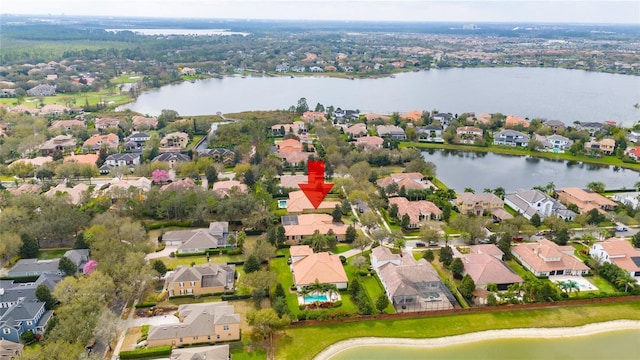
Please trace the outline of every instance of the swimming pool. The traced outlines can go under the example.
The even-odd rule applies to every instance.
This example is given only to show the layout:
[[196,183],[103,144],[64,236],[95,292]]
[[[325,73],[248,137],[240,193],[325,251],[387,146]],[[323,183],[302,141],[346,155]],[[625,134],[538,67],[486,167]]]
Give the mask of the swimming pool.
[[309,304],[317,302],[327,302],[329,301],[327,295],[311,295],[304,297],[304,304]]
[[278,200],[278,208],[283,209],[281,208],[286,208],[287,206],[287,200]]

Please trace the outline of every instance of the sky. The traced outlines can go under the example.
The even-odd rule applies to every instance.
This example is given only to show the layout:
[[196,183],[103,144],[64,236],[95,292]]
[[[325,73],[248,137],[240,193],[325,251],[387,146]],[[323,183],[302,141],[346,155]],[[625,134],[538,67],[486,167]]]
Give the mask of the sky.
[[176,0],[1,0],[0,14],[67,15],[82,15],[183,18],[322,20],[424,21],[487,22],[585,23],[640,24],[640,0],[447,0]]

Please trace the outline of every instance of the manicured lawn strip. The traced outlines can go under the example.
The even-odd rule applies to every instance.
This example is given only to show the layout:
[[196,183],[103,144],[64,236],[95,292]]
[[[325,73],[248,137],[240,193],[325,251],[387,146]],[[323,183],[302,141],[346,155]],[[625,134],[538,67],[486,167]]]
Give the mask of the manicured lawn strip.
[[511,259],[511,260],[506,261],[506,264],[513,270],[522,278],[524,279],[527,274],[531,274],[524,268],[515,260]]
[[519,310],[431,317],[425,318],[394,320],[376,320],[292,328],[287,328],[284,336],[279,337],[276,344],[276,359],[311,359],[328,346],[342,340],[359,337],[429,338],[457,335],[474,332],[499,329],[581,326],[587,324],[622,319],[640,320],[640,300],[627,303],[603,304],[584,306],[567,306],[554,308]]
[[231,350],[230,352],[234,360],[259,360],[266,359],[266,350],[264,349],[256,349],[252,352],[246,352],[242,350]]
[[[127,95],[115,93],[110,93],[107,89],[99,92],[74,93],[64,94],[58,94],[54,96],[36,97],[26,97],[21,104],[35,109],[40,103],[39,98],[45,105],[56,104],[66,106],[65,101],[66,98],[70,98],[75,100],[75,104],[72,104],[72,107],[76,106],[83,107],[87,102],[91,105],[95,105],[100,101],[104,100],[107,104],[107,106],[118,106],[133,101],[133,99]],[[6,104],[12,107],[16,102],[16,98],[0,98],[0,104]]]
[[340,254],[349,250],[351,250],[351,246],[350,246],[346,244],[338,244],[333,252],[335,254]]
[[51,259],[60,258],[63,256],[66,251],[71,250],[71,248],[61,248],[57,249],[41,249],[38,254],[38,259],[43,260],[47,260]]
[[[362,281],[361,282],[363,286],[367,292],[370,298],[372,299],[374,306],[377,299],[382,295],[386,295],[383,288],[381,284],[377,278],[377,276],[372,276],[368,277],[361,277]],[[384,313],[391,314],[395,314],[395,309],[391,303],[384,309]]]
[[557,154],[546,152],[533,152],[526,149],[522,149],[511,147],[496,146],[482,147],[462,145],[431,143],[403,142],[399,145],[400,148],[409,147],[414,147],[420,149],[440,149],[464,151],[483,152],[489,152],[501,154],[528,156],[560,160],[577,161],[596,164],[616,166],[638,170],[640,170],[640,164],[626,163],[614,156],[604,156],[600,158],[594,158],[583,155],[573,156],[571,153]]
[[[297,293],[293,293],[289,290],[293,284],[293,277],[290,271],[289,266],[287,263],[287,258],[275,258],[271,260],[269,264],[270,270],[275,272],[277,275],[277,282],[282,285],[285,291],[287,304],[292,315],[296,315],[300,312],[297,297]],[[287,256],[288,258],[288,250],[287,252]]]
[[[166,257],[160,258],[164,263],[167,269],[174,269],[178,266],[190,266],[192,262],[196,265],[205,264],[207,263],[207,259],[205,255],[195,255],[197,256],[174,257],[175,258]],[[244,260],[244,255],[234,255],[230,256],[226,255],[210,255],[210,262],[213,263],[225,264],[229,261],[237,261]]]
[[193,149],[197,144],[204,136],[205,135],[194,135],[193,138],[189,144],[188,143],[187,150]]
[[618,293],[618,292],[614,286],[606,280],[600,276],[598,275],[594,275],[594,276],[585,278],[587,279],[593,283],[599,290],[599,291],[604,293],[613,294]]

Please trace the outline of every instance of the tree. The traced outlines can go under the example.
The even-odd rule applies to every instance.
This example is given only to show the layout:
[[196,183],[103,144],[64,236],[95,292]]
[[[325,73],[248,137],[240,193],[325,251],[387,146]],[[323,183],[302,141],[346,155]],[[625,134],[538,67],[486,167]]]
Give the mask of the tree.
[[567,228],[563,228],[556,232],[556,233],[554,237],[554,242],[558,244],[559,245],[565,245],[568,243],[570,236],[569,230]]
[[635,234],[634,234],[632,238],[632,245],[636,248],[640,248],[640,232],[639,232]]
[[295,112],[301,114],[305,112],[309,111],[309,109],[306,98],[303,97],[298,100],[297,105],[295,108]]
[[246,171],[244,174],[244,182],[248,187],[252,187],[254,186],[256,182],[256,178],[254,173],[252,169],[250,168],[246,170]]
[[152,172],[152,181],[155,183],[159,183],[161,184],[167,182],[170,178],[168,171],[161,169],[157,169]]
[[440,249],[439,260],[443,264],[448,267],[451,263],[453,260],[453,252],[451,247],[449,246],[445,246]]
[[350,262],[352,266],[360,270],[366,267],[367,265],[367,260],[364,256],[360,255],[356,255],[358,256],[353,257]]
[[342,218],[342,209],[341,205],[337,204],[336,204],[332,212],[332,220],[335,222],[341,222]]
[[217,180],[218,182],[218,173],[216,167],[212,164],[206,166],[205,171],[205,176],[208,182],[209,187],[211,187]]
[[38,244],[36,240],[29,236],[22,236],[22,245],[18,253],[19,256],[24,259],[31,258],[37,258],[39,252],[39,248]]
[[345,241],[348,243],[353,243],[356,239],[358,235],[357,231],[353,225],[351,223],[347,228],[345,236]]
[[539,227],[541,224],[541,219],[538,213],[537,212],[531,217],[530,221],[531,225],[536,226],[534,227]]
[[405,213],[402,217],[401,220],[401,225],[402,229],[407,230],[409,227],[410,223],[410,219],[409,215]]
[[50,310],[54,307],[57,302],[57,301],[52,295],[50,290],[48,286],[43,284],[40,284],[36,289],[35,294],[36,298],[41,302],[45,303],[45,308],[46,310]]
[[76,237],[76,238],[73,245],[73,249],[89,249],[89,244],[85,241],[83,233],[79,233]]
[[467,274],[463,278],[459,287],[460,293],[467,299],[471,299],[473,291],[474,291],[476,287],[475,283],[471,277]]
[[595,181],[593,182],[589,182],[586,187],[590,190],[597,193],[604,193],[605,189],[605,185],[603,182]]
[[376,300],[376,309],[381,313],[383,313],[385,309],[389,304],[389,300],[387,296],[383,292]]
[[9,259],[18,254],[22,247],[23,242],[20,236],[16,233],[10,233],[0,233],[0,237],[2,240],[0,243],[0,259]]
[[283,297],[283,298],[286,297],[286,294],[282,284],[278,283],[275,288],[274,293],[274,298]]
[[278,225],[276,229],[276,245],[279,246],[285,245],[284,244],[286,240],[286,233],[285,229],[282,225]]
[[435,260],[435,256],[432,250],[426,250],[423,254],[422,258],[428,261],[428,262],[432,262]]
[[70,276],[74,275],[77,271],[77,267],[75,263],[68,258],[64,256],[60,259],[58,269],[62,271],[65,275],[66,276]]
[[362,251],[371,243],[371,240],[366,236],[362,236],[358,235],[353,243],[353,247]]
[[[273,308],[265,308],[257,311],[252,311],[247,314],[247,323],[254,328],[254,330],[261,334],[263,339],[267,341],[268,349],[271,349],[272,337],[274,332],[283,328],[289,324],[291,319],[285,314],[281,319]],[[268,359],[270,354],[267,354]]]
[[633,288],[636,282],[636,279],[635,279],[629,275],[630,274],[626,272],[622,273],[619,277],[615,279],[615,285],[619,288],[625,287],[624,288],[624,292],[627,292],[630,287]]
[[394,243],[395,247],[399,249],[401,253],[402,253],[405,247],[406,247],[406,243],[404,239],[405,238],[397,238]]
[[360,223],[365,227],[369,229],[372,229],[378,226],[378,221],[379,219],[377,215],[372,211],[370,210],[360,215]]
[[255,255],[250,255],[245,262],[243,266],[244,271],[248,274],[256,271],[260,270],[260,263]]
[[157,259],[152,262],[152,268],[156,271],[162,276],[166,274],[167,270],[166,266],[162,260]]
[[454,258],[450,265],[450,269],[454,277],[458,279],[462,277],[462,274],[464,270],[464,265],[461,259],[459,258]]

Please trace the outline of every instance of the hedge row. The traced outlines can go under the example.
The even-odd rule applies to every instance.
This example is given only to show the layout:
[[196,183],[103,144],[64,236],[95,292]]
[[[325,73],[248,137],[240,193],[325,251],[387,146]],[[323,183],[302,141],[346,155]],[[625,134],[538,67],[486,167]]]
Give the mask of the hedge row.
[[149,230],[155,229],[159,229],[165,227],[169,227],[173,226],[180,227],[191,227],[192,225],[191,221],[159,221],[152,223],[146,224],[146,228]]
[[154,306],[158,303],[155,302],[145,302],[141,303],[137,303],[135,306],[135,308],[146,308]]
[[221,298],[224,301],[232,300],[249,299],[251,298],[251,294],[246,294],[242,295],[222,295]]
[[218,255],[222,254],[233,255],[237,255],[242,254],[242,249],[238,248],[222,248],[220,249],[213,249],[207,250],[203,252],[191,253],[175,253],[176,257],[188,257],[192,256],[213,255]]
[[171,354],[172,348],[171,346],[161,346],[158,347],[139,349],[127,351],[121,351],[119,354],[120,359],[137,359],[154,357],[163,356],[168,356]]

